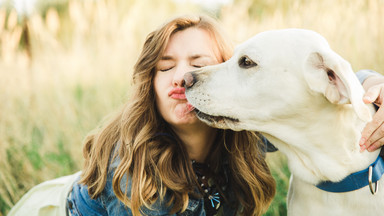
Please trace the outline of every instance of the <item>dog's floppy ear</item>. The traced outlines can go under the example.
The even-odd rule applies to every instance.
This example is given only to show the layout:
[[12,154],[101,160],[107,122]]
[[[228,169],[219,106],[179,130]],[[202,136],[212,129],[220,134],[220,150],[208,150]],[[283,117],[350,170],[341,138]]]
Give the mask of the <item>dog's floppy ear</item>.
[[364,90],[355,75],[349,63],[337,54],[330,51],[325,52],[314,52],[309,55],[305,64],[304,69],[305,78],[309,86],[312,90],[323,94],[331,103],[338,104],[344,104],[351,103],[355,111],[359,118],[365,121],[371,121],[371,115],[369,110],[362,100],[364,94]]

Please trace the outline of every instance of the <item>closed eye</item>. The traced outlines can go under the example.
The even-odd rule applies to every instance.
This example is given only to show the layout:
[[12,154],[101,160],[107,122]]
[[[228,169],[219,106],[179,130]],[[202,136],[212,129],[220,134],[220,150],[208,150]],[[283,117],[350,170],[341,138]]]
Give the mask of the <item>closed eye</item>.
[[160,69],[161,72],[165,72],[170,70],[174,67],[169,67],[171,68]]
[[258,64],[253,61],[247,56],[242,56],[239,60],[238,62],[239,66],[240,67],[246,69],[257,66],[257,65]]
[[193,65],[193,67],[198,68],[204,67],[205,66],[199,65]]

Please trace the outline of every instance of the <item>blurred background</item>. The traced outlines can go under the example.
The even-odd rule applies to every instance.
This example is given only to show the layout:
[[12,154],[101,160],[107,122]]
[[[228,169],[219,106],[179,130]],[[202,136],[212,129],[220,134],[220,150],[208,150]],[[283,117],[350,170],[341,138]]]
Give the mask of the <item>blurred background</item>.
[[[128,100],[132,69],[147,34],[168,20],[176,16],[185,14],[204,13],[217,18],[235,44],[239,43],[261,31],[280,28],[305,28],[315,30],[327,38],[332,48],[352,64],[355,71],[366,68],[384,72],[384,0],[351,1],[347,0],[216,0],[26,0],[0,0],[0,216],[5,215],[27,190],[40,182],[76,172],[82,168],[82,141],[88,132],[97,127],[104,118]],[[285,159],[280,153],[270,153],[267,158],[278,186],[276,198],[266,215],[286,215],[285,197],[288,185],[289,173]]]

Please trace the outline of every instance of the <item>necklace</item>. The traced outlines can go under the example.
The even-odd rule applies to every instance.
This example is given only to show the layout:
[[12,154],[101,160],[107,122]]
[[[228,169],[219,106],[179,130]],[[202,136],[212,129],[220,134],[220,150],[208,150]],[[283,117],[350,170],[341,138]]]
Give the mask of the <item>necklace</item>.
[[[202,190],[204,199],[204,206],[206,211],[206,215],[216,215],[221,206],[221,202],[223,198],[218,189],[218,185],[216,183],[214,178],[214,174],[211,170],[209,166],[209,165],[203,163],[199,163],[193,160],[192,161],[192,166],[195,172],[197,180]],[[222,188],[225,190],[225,187]]]

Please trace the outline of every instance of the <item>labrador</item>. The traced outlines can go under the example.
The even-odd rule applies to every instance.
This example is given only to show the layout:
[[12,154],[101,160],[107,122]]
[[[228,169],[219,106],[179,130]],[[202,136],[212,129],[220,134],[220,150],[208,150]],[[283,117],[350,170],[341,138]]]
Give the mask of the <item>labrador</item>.
[[[187,98],[194,108],[199,119],[214,127],[228,129],[258,131],[286,155],[291,174],[290,184],[287,198],[288,214],[292,216],[371,215],[384,215],[384,192],[378,193],[378,188],[383,186],[383,181],[379,181],[381,174],[377,169],[384,168],[378,151],[372,152],[360,152],[359,141],[362,130],[375,111],[371,105],[364,104],[362,100],[364,92],[349,63],[331,49],[325,38],[314,31],[302,29],[284,29],[262,32],[236,47],[233,57],[222,64],[210,66],[185,74],[184,78]],[[360,176],[361,182],[355,182],[355,174]],[[349,183],[353,188],[348,188]]]

